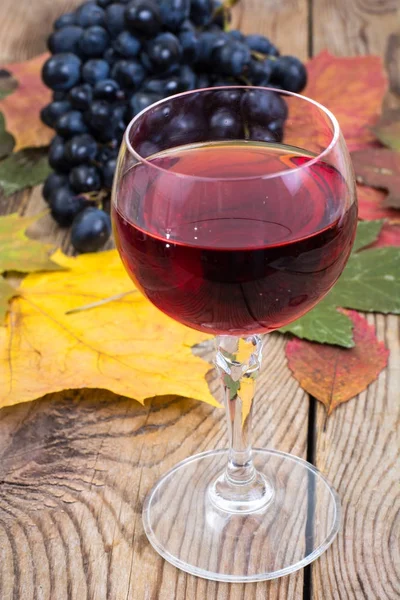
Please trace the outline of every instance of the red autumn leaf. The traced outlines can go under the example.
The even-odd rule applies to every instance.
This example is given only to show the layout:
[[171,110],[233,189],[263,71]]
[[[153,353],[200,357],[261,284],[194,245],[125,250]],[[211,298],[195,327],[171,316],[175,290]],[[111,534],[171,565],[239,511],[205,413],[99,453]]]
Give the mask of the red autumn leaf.
[[400,225],[392,225],[389,223],[384,223],[377,240],[367,248],[387,247],[390,246],[400,247]]
[[352,153],[352,160],[358,182],[373,187],[387,190],[389,193],[383,203],[384,207],[400,208],[400,153],[384,148],[365,148]]
[[294,338],[286,345],[286,355],[289,367],[300,384],[305,391],[319,400],[325,405],[328,415],[338,406],[354,397],[366,389],[369,384],[376,379],[381,371],[386,367],[389,352],[382,342],[378,341],[375,335],[374,327],[369,325],[364,317],[360,316],[356,311],[343,311],[352,319],[354,326],[353,332],[355,344],[355,348],[347,349],[336,346],[323,345]]
[[327,51],[323,51],[307,63],[308,76],[308,83],[303,94],[319,102],[331,110],[338,120],[350,151],[376,144],[376,138],[371,129],[376,122],[380,114],[382,102],[387,88],[387,80],[383,67],[381,58],[376,56],[342,57],[335,57],[331,55]]
[[13,136],[16,142],[14,152],[27,147],[38,147],[47,146],[55,134],[52,130],[41,122],[39,113],[42,107],[51,101],[51,92],[43,83],[41,79],[41,72],[43,64],[49,55],[45,53],[23,62],[10,64],[3,67],[18,81],[18,86],[15,92],[0,100],[0,112],[4,114],[7,129]]
[[392,223],[400,222],[400,212],[395,209],[385,207],[384,202],[387,194],[384,191],[361,185],[357,185],[358,209],[358,217],[362,220],[375,220],[383,218],[387,219]]

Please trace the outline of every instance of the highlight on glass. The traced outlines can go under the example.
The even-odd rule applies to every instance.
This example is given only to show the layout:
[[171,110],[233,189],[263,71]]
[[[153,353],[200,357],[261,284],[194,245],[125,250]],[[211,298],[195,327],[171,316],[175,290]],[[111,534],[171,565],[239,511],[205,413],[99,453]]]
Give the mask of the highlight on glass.
[[129,124],[120,152],[114,184],[112,215],[115,238],[125,268],[139,289],[158,308],[183,325],[216,335],[215,365],[223,385],[229,443],[227,450],[211,450],[186,459],[162,477],[146,499],[143,512],[145,530],[151,544],[163,557],[184,571],[213,580],[239,582],[270,579],[290,573],[315,560],[332,542],[340,524],[340,505],[335,491],[316,468],[300,458],[274,450],[251,448],[251,429],[255,381],[261,365],[264,344],[268,361],[268,335],[264,335],[293,321],[314,307],[330,290],[346,265],[355,235],[357,212],[354,179],[349,155],[334,115],[316,102],[296,94],[264,88],[228,87],[192,91],[168,98],[142,111]]

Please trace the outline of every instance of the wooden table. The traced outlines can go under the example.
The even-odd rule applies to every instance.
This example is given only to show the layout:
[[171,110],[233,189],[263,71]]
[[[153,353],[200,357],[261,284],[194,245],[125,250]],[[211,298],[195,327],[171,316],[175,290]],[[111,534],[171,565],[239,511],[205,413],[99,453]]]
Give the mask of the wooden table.
[[[268,357],[259,381],[254,438],[256,446],[272,446],[308,459],[321,469],[338,490],[343,502],[343,528],[332,547],[310,567],[283,579],[255,584],[220,584],[189,576],[166,563],[151,548],[143,532],[141,517],[142,500],[156,479],[176,462],[198,451],[225,446],[224,412],[190,400],[182,402],[175,398],[154,400],[147,407],[104,391],[68,391],[0,411],[0,599],[6,600],[248,600],[341,599],[394,600],[400,598],[399,520],[398,475],[396,432],[400,388],[398,318],[368,315],[369,322],[375,324],[378,336],[390,349],[389,366],[367,390],[326,419],[324,409],[302,391],[289,372],[284,355],[284,336],[271,336]],[[242,0],[234,12],[234,24],[247,32],[259,32],[270,36],[283,53],[293,53],[304,59],[326,48],[337,55],[380,54],[390,68],[392,87],[400,87],[400,33],[398,0]],[[24,60],[45,50],[45,41],[55,17],[78,4],[80,0],[2,0],[0,7],[0,61]],[[0,203],[2,212],[35,213],[43,206],[39,188]],[[68,241],[49,218],[41,221],[41,238],[60,241],[66,249]]]

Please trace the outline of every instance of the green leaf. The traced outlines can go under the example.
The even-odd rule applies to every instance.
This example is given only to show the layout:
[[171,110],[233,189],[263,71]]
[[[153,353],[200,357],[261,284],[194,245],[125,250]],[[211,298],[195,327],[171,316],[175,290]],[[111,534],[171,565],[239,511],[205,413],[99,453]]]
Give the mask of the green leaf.
[[51,261],[49,254],[49,246],[38,241],[28,238],[24,233],[27,227],[38,219],[42,215],[31,217],[21,217],[16,213],[0,217],[0,272],[14,271],[26,273],[35,271],[62,270],[59,265]]
[[4,69],[0,69],[0,100],[7,96],[11,93],[18,87],[18,83],[16,79],[14,79],[10,72],[9,72]]
[[358,224],[356,236],[352,251],[353,253],[371,244],[376,241],[378,237],[384,222],[383,220],[376,220],[374,221],[362,221]]
[[38,149],[26,149],[11,155],[0,163],[0,186],[7,197],[14,193],[27,187],[31,187],[39,184],[44,181],[51,171],[48,162],[46,153]]
[[8,309],[8,305],[9,301],[17,292],[13,287],[8,284],[6,280],[2,277],[0,277],[0,324],[2,324],[6,315]]
[[324,299],[318,305],[299,319],[278,330],[284,333],[288,332],[293,334],[300,338],[323,343],[342,346],[348,348],[354,347],[354,343],[352,334],[353,326],[352,321],[344,314],[338,311],[336,306],[332,305],[329,298],[330,294]]
[[5,124],[5,120],[3,115],[0,111],[0,159],[1,159],[9,155],[12,151],[14,147],[15,143],[14,139],[12,135],[6,131]]
[[283,333],[290,332],[298,337],[321,343],[333,344],[349,348],[354,346],[351,320],[344,314],[338,311],[339,307],[371,312],[389,313],[400,314],[400,247],[382,247],[362,250],[377,239],[383,224],[382,220],[358,223],[356,238],[350,258],[339,280],[330,292],[316,307],[299,319],[280,329]]
[[400,247],[384,247],[376,248],[352,254],[346,267],[341,277],[329,295],[330,301],[337,306],[370,312],[391,313],[400,314]]
[[384,111],[375,127],[372,130],[382,144],[396,151],[400,151],[400,108],[390,109]]

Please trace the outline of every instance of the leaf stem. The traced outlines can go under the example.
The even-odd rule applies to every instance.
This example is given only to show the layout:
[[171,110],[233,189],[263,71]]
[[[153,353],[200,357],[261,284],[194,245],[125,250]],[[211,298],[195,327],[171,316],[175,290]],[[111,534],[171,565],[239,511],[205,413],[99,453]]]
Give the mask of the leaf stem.
[[129,291],[111,296],[92,303],[68,310],[65,314],[68,315],[88,310],[107,304],[111,302],[119,300],[130,294],[135,293],[135,290],[131,290]]

